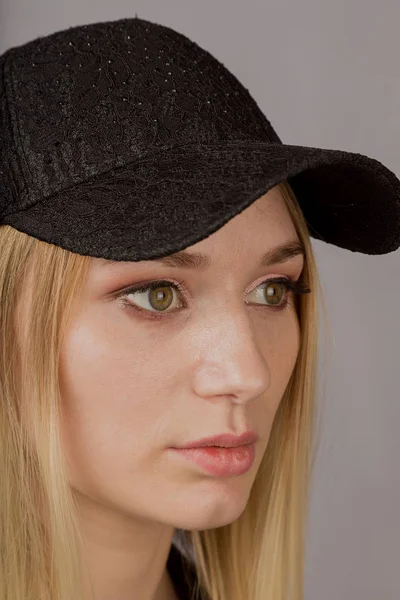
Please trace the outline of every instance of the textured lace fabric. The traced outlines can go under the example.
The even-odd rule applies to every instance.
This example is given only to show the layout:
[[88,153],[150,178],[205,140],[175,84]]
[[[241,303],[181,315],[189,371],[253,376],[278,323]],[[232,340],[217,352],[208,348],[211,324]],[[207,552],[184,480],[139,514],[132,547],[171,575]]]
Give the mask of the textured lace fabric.
[[[6,102],[11,109],[11,123],[3,123],[1,135],[9,137],[1,143],[7,149],[9,162],[14,168],[16,184],[24,177],[18,193],[24,197],[23,207],[29,206],[46,196],[137,159],[155,150],[193,142],[197,144],[236,139],[279,141],[278,137],[261,111],[235,77],[218,61],[186,37],[166,27],[138,19],[124,19],[119,21],[74,27],[33,41],[8,51],[2,58],[3,84],[0,94],[4,116]],[[13,211],[12,185],[1,192],[8,195],[7,212]],[[6,143],[14,136],[18,137],[18,146]],[[245,98],[246,112],[241,108]]]
[[208,236],[278,183],[288,179],[295,193],[312,237],[355,251],[377,254],[393,251],[400,246],[400,180],[379,161],[354,153],[282,144],[274,129],[246,88],[221,62],[188,38],[168,27],[133,18],[73,27],[12,48],[0,57],[0,224],[6,224],[39,239],[80,254],[114,260],[145,260],[171,254]]

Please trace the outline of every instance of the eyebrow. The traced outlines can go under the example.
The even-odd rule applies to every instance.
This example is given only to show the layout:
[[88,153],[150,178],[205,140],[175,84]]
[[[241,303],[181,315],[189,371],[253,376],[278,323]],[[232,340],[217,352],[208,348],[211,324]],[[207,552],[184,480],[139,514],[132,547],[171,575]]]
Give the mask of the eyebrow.
[[[198,252],[191,252],[186,250],[182,250],[170,255],[164,257],[142,261],[139,262],[153,262],[162,264],[166,266],[180,268],[204,270],[206,268],[211,266],[211,260],[209,256]],[[305,255],[305,249],[299,240],[291,240],[269,250],[261,257],[259,267],[266,267],[285,262],[290,259],[299,255]],[[106,259],[99,259],[102,267],[113,264],[118,264],[126,261],[114,261]]]

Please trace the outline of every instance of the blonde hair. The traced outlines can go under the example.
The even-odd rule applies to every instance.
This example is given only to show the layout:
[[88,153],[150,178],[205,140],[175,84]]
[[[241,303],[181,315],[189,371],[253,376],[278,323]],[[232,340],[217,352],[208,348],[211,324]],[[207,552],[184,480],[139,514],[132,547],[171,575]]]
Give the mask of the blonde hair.
[[[67,474],[61,434],[62,413],[58,375],[60,349],[67,326],[84,284],[91,257],[79,255],[39,240],[8,226],[0,228],[0,473],[0,600],[83,600],[82,539]],[[299,354],[291,377],[275,418],[267,448],[254,482],[246,508],[236,521],[220,528],[202,531],[186,531],[187,540],[192,544],[199,585],[195,595],[197,600],[203,598],[203,590],[213,600],[289,600],[303,600],[303,574],[310,479],[313,454],[312,443],[315,438],[318,328],[318,299],[322,298],[316,265],[305,220],[289,184],[285,182],[279,186],[305,251],[304,280],[313,293],[299,296],[298,312],[301,334]],[[33,282],[26,320],[20,322],[18,306],[27,301],[25,291],[28,280]]]

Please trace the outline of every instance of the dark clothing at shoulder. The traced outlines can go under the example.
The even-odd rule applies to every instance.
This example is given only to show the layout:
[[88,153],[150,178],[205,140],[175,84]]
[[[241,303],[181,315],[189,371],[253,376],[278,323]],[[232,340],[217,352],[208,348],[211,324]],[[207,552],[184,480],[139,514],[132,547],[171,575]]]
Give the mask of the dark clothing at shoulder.
[[192,595],[197,581],[197,577],[195,567],[182,553],[174,544],[172,544],[167,563],[167,569],[173,582],[179,600],[192,600]]

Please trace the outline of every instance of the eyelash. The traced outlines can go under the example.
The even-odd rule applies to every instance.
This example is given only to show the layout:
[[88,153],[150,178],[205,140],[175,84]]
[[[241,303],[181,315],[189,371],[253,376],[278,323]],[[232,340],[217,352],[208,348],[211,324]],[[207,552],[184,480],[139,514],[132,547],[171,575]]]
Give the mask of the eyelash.
[[[120,298],[123,307],[141,314],[146,313],[145,318],[154,319],[160,319],[167,318],[163,315],[173,313],[180,310],[180,307],[171,311],[154,311],[138,307],[127,300],[128,295],[140,292],[144,292],[162,287],[170,287],[177,290],[185,297],[188,293],[184,282],[180,281],[174,282],[166,280],[154,280],[144,284],[138,284],[130,287],[119,294],[116,298]],[[296,280],[291,277],[281,277],[277,278],[268,279],[261,283],[254,289],[266,287],[273,284],[280,283],[284,285],[287,289],[284,299],[280,304],[274,306],[261,304],[257,306],[275,311],[282,311],[291,305],[287,297],[291,291],[295,294],[299,294],[310,293],[311,291],[304,283],[303,279]],[[182,308],[186,308],[187,304]]]

